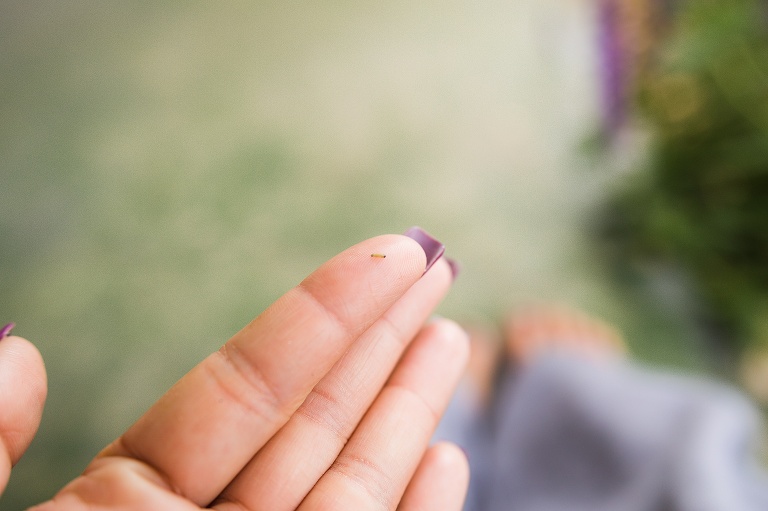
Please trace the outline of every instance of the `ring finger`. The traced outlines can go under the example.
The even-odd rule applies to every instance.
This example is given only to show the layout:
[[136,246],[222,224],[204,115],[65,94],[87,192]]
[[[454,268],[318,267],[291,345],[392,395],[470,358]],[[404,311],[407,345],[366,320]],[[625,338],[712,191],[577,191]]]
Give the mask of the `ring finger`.
[[467,336],[456,324],[442,319],[425,327],[409,348],[393,374],[334,463],[315,486],[299,508],[300,511],[323,509],[352,509],[362,511],[394,510],[400,501],[423,456],[430,438],[466,365],[469,349]]

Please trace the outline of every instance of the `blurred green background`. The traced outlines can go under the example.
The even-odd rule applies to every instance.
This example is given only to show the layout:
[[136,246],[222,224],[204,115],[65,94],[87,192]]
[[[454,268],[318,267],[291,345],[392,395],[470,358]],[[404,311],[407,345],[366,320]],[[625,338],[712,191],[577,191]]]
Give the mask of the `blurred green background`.
[[[674,265],[682,271],[688,286],[700,300],[698,317],[720,336],[720,344],[735,352],[743,351],[765,358],[768,347],[768,3],[762,0],[712,0],[686,3],[660,24],[653,49],[633,80],[635,117],[642,120],[652,137],[645,147],[646,158],[611,198],[602,221],[603,232],[621,266]],[[768,404],[765,383],[760,398]],[[768,371],[761,376],[768,381]]]
[[600,71],[595,3],[575,0],[404,2],[343,1],[307,2],[38,1],[3,0],[0,11],[0,322],[17,321],[16,333],[36,342],[47,363],[50,395],[39,436],[13,474],[1,507],[12,511],[50,497],[187,370],[328,257],[366,237],[420,225],[442,240],[465,268],[439,313],[468,323],[497,322],[509,308],[532,301],[563,301],[604,317],[623,329],[639,358],[686,368],[718,369],[690,314],[692,300],[673,272],[648,279],[642,291],[619,284],[589,234],[596,210],[639,157],[630,145],[597,160],[583,156],[576,148],[599,124]]

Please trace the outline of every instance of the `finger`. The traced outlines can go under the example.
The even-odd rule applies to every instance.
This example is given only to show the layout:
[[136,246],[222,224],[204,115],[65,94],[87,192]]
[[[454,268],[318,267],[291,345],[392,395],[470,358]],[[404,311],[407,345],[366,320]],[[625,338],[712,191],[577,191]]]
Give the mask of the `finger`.
[[[426,257],[419,244],[404,236],[388,235],[367,240],[339,254],[282,297],[223,346],[186,375],[119,439],[99,456],[125,456],[141,460],[156,470],[181,494],[200,505],[206,505],[217,496],[251,458],[288,419],[312,389],[354,341],[423,275]],[[371,257],[372,252],[387,254],[385,259]]]
[[47,391],[47,377],[42,357],[36,348],[26,340],[19,337],[11,336],[0,339],[0,494],[7,484],[12,466],[20,459],[32,440],[39,426]]
[[215,508],[221,511],[263,510],[286,511],[295,509],[339,454],[362,417],[383,386],[406,347],[447,292],[452,281],[452,271],[446,262],[440,261],[371,327],[361,337],[318,384],[290,420],[251,461],[217,500]]
[[80,477],[76,478],[59,491],[53,499],[33,507],[26,511],[102,511],[111,510],[134,511],[201,511],[200,507],[179,495],[153,470],[145,464],[134,459],[110,457],[95,460]]
[[448,443],[438,443],[428,449],[407,489],[398,507],[398,511],[460,511],[463,507],[470,478],[469,467],[466,457],[458,446]]
[[426,327],[413,342],[388,382],[337,459],[298,508],[304,511],[322,509],[388,510],[395,509],[419,463],[434,430],[466,365],[469,349],[468,337],[454,322],[440,320]]

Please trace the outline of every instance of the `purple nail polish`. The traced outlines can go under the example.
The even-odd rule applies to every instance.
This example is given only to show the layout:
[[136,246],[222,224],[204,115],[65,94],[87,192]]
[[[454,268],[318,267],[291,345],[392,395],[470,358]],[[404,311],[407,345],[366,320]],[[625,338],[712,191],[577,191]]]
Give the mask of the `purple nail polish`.
[[425,231],[419,227],[414,226],[405,231],[404,235],[413,239],[421,246],[425,253],[427,261],[424,272],[428,271],[432,266],[443,254],[445,250],[445,246]]
[[9,336],[14,327],[16,326],[15,323],[9,323],[1,328],[0,331],[0,340],[1,340]]
[[453,279],[455,280],[460,272],[461,270],[461,265],[455,260],[451,258],[446,256],[445,259],[450,268],[452,275]]

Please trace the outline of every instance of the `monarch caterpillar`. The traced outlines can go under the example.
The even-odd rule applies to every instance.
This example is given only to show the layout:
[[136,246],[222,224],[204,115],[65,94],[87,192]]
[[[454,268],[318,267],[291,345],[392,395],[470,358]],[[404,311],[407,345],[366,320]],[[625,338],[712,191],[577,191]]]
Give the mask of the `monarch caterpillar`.
[[374,253],[370,255],[372,256],[370,257],[375,258],[386,258],[386,255],[384,254],[378,253]]

